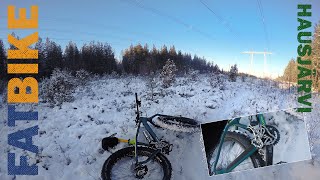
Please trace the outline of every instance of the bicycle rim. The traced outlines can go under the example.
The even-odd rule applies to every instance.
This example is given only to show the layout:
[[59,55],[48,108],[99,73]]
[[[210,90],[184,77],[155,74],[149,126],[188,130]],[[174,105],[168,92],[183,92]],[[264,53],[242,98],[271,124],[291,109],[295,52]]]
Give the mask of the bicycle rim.
[[[135,167],[135,161],[134,157],[124,157],[115,164],[112,169],[111,174],[111,179],[139,179],[135,177],[136,173],[134,169]],[[144,179],[153,180],[163,179],[164,173],[160,164],[154,160],[150,160],[149,162],[145,164],[147,166],[148,170],[147,174],[144,177]],[[145,156],[141,156],[143,157],[139,157],[139,161],[143,161],[147,159],[149,157]]]
[[[241,153],[245,151],[245,147],[235,141],[227,140],[229,141],[224,141],[222,146],[218,162],[216,168],[216,170],[226,169],[228,165],[236,159]],[[254,168],[254,165],[251,158],[247,158],[247,159],[240,163],[237,167],[232,170],[232,172],[237,171],[245,170]],[[212,154],[212,157],[210,161],[210,169],[213,174],[214,171],[214,165],[216,158],[218,150],[218,148],[216,148]]]

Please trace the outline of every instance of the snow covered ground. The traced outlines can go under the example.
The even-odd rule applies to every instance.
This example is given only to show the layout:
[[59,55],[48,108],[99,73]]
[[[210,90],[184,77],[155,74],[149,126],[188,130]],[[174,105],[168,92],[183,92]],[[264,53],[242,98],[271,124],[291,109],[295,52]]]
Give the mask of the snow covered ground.
[[[27,177],[17,177],[16,179],[44,179],[53,180],[60,179],[64,180],[75,179],[83,180],[92,179],[100,179],[101,166],[111,153],[101,150],[101,139],[116,132],[118,137],[127,138],[134,138],[135,131],[134,92],[137,92],[142,101],[142,107],[143,115],[148,116],[158,113],[173,115],[180,115],[196,119],[202,122],[208,122],[226,119],[233,117],[249,115],[258,112],[267,112],[296,107],[296,98],[286,90],[267,86],[269,82],[253,79],[247,79],[244,83],[240,79],[236,82],[225,82],[225,88],[211,87],[207,75],[200,75],[196,81],[192,81],[188,78],[178,78],[173,87],[163,90],[158,85],[155,91],[156,95],[154,101],[150,100],[149,90],[146,86],[146,81],[144,77],[114,78],[107,77],[92,81],[84,87],[79,87],[74,94],[75,102],[63,103],[61,107],[56,106],[52,108],[48,104],[42,103],[38,106],[22,106],[18,109],[25,110],[35,109],[39,111],[39,137],[35,139],[35,144],[39,145],[40,153],[35,157],[28,152],[23,152],[7,145],[7,134],[21,128],[31,127],[34,122],[19,122],[18,128],[10,128],[6,127],[7,109],[5,105],[1,105],[0,132],[0,163],[0,180],[15,179],[6,175],[7,163],[6,155],[8,151],[30,156],[30,162],[36,162],[39,167],[39,176],[33,178]],[[320,175],[319,167],[320,157],[320,142],[313,142],[313,160],[291,164],[280,165],[237,173],[208,177],[207,166],[201,140],[200,132],[191,134],[187,133],[179,133],[167,130],[155,129],[157,134],[174,145],[173,152],[168,156],[173,168],[173,177],[178,180],[217,179],[291,179],[319,179]],[[318,119],[320,110],[319,103],[315,104],[313,112],[302,117],[309,123],[308,128],[315,138],[317,129],[311,127],[309,119]],[[114,151],[123,147],[125,145],[119,145]],[[314,101],[319,102],[319,98]]]

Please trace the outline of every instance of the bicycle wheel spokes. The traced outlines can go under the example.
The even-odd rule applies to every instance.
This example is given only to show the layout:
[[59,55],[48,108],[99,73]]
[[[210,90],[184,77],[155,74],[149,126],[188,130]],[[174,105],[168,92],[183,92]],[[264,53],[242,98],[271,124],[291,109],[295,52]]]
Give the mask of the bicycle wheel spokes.
[[[219,170],[226,169],[239,155],[245,151],[245,148],[239,144],[235,142],[231,141],[225,141],[222,146],[221,149],[220,156],[217,165],[216,169]],[[250,158],[247,158],[247,159],[240,163],[233,171],[237,171],[254,168]],[[210,167],[212,173],[214,171],[213,167],[215,162],[215,159],[217,155],[217,148],[213,153],[213,155],[210,162]]]
[[[115,164],[112,169],[111,179],[135,179],[136,177],[135,165],[135,161],[134,157],[124,157]],[[163,177],[163,171],[161,165],[157,162],[153,160],[150,160],[149,162],[145,164],[147,167],[147,173],[144,177],[143,179],[148,179],[153,180],[162,179]],[[140,162],[145,160],[149,157],[145,156],[139,156],[139,160]]]

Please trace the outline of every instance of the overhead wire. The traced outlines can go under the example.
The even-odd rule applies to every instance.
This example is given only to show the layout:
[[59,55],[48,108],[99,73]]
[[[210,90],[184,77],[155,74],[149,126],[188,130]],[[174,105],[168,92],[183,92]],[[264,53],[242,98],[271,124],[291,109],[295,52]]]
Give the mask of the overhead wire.
[[123,0],[121,1],[126,2],[137,7],[144,9],[144,10],[152,13],[157,15],[168,19],[180,25],[186,27],[184,28],[190,29],[190,30],[195,32],[206,38],[211,40],[215,40],[215,38],[211,35],[184,21],[178,18],[173,16],[151,7],[145,6],[141,1],[131,0]]
[[265,18],[263,10],[262,4],[260,0],[257,0],[257,2],[260,14],[262,21],[264,31],[265,37],[267,48],[268,49],[270,49],[269,39],[269,35],[268,34],[266,25]]
[[231,27],[227,20],[220,15],[211,8],[210,9],[209,5],[202,0],[199,0],[201,3],[202,4],[218,19],[220,23],[224,25],[231,33],[236,33]]

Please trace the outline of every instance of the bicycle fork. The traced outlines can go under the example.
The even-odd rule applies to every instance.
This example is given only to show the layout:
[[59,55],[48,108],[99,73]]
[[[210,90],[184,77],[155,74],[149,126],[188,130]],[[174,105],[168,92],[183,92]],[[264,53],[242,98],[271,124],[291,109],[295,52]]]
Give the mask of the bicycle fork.
[[228,165],[226,169],[218,170],[216,170],[216,165],[215,163],[214,170],[215,174],[221,174],[225,173],[230,172],[235,168],[241,163],[248,158],[257,151],[257,148],[255,146],[251,145],[250,147],[243,152],[234,160]]

